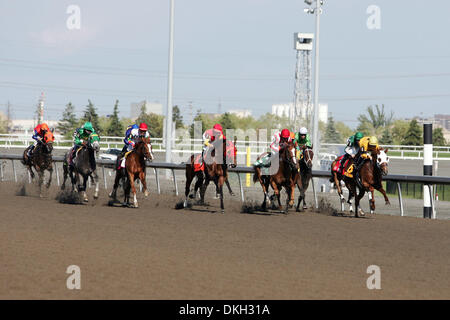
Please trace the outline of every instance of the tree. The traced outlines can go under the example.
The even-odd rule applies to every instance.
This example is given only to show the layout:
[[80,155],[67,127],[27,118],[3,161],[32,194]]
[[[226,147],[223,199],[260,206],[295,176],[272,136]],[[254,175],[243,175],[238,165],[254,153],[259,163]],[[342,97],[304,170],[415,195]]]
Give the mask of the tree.
[[227,129],[236,129],[236,126],[234,122],[230,113],[226,112],[220,117],[219,121],[224,131]]
[[8,123],[7,119],[1,111],[0,113],[0,133],[8,133]]
[[88,104],[85,109],[83,117],[81,120],[83,123],[87,121],[91,122],[96,132],[100,134],[103,130],[104,129],[100,127],[99,118],[96,107],[94,105],[90,100],[88,100]]
[[341,139],[340,143],[346,143],[348,137],[349,137],[354,134],[354,131],[344,123],[342,122],[336,122],[336,129],[339,133],[341,137]]
[[328,122],[326,126],[324,138],[324,142],[327,143],[337,143],[341,142],[342,139],[340,135],[335,126],[335,123],[333,118],[331,114],[328,118]]
[[367,135],[380,135],[384,128],[391,126],[393,118],[393,111],[389,115],[385,114],[384,105],[380,108],[377,104],[374,109],[372,106],[367,107],[367,114],[369,115],[361,114],[358,116],[359,124],[356,130],[364,132]]
[[417,146],[422,144],[422,132],[421,128],[418,123],[417,120],[413,119],[409,124],[408,131],[407,131],[403,141],[402,142],[403,145],[412,145]]
[[175,122],[175,129],[181,128],[184,127],[183,120],[183,116],[182,118],[180,110],[178,106],[173,106],[172,113],[172,121]]
[[164,116],[151,113],[147,114],[145,104],[143,104],[141,108],[141,112],[139,116],[134,123],[139,124],[143,122],[147,124],[149,133],[151,137],[156,137],[160,138],[163,137],[163,130]]
[[409,126],[409,122],[404,120],[395,120],[391,128],[393,140],[393,144],[398,145],[402,144],[403,141],[406,136]]
[[120,121],[118,114],[119,114],[118,108],[119,100],[116,100],[112,116],[111,116],[109,125],[107,129],[107,134],[110,136],[119,136],[123,135],[123,132],[124,128],[121,122]]
[[62,115],[62,119],[58,122],[57,127],[58,131],[67,139],[71,139],[71,137],[78,124],[78,120],[77,119],[74,111],[74,107],[70,101],[66,106],[64,111]]
[[382,136],[380,139],[380,144],[385,145],[392,145],[394,142],[392,134],[390,129],[389,128],[385,128],[383,132]]
[[447,145],[446,140],[443,133],[443,129],[441,128],[435,128],[433,131],[433,145],[438,146],[445,146]]

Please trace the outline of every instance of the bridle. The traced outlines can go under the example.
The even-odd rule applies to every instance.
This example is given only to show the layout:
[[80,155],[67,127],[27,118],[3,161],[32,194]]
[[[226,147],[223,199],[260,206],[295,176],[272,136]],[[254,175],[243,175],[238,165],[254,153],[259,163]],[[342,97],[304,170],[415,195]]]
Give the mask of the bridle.
[[[312,168],[313,164],[313,153],[312,149],[308,148],[305,148],[303,151],[303,155],[302,160],[308,168]],[[311,154],[312,152],[312,156]]]

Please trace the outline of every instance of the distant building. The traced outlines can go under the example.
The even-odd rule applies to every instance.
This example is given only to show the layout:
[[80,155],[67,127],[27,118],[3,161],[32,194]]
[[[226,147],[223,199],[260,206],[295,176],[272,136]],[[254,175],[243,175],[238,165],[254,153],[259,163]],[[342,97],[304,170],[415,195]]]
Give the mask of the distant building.
[[138,118],[141,112],[142,106],[145,104],[147,114],[148,113],[153,113],[159,115],[163,115],[163,107],[161,103],[151,102],[145,100],[137,103],[131,103],[130,108],[130,118],[134,120],[134,119]]
[[[38,122],[36,119],[16,119],[10,121],[11,125],[11,132],[9,133],[25,134],[29,134],[31,135],[34,129]],[[45,120],[44,118],[44,122],[50,127],[50,129],[54,128],[56,130],[58,122],[59,121],[53,120]]]
[[[293,119],[294,117],[295,112],[294,105],[293,103],[286,103],[284,104],[276,104],[272,105],[272,114],[282,117],[287,117]],[[325,123],[325,125],[328,121],[328,104],[319,104],[319,121],[321,121]],[[301,110],[301,114],[306,114],[305,110]]]
[[241,118],[250,117],[252,114],[251,110],[243,109],[232,109],[234,110],[229,110],[228,113],[236,115],[236,116]]

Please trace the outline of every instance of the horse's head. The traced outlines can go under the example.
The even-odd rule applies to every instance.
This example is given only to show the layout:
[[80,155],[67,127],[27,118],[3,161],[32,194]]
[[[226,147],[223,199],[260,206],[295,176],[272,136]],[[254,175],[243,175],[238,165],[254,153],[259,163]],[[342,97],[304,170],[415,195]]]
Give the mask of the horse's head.
[[100,139],[98,135],[97,134],[93,134],[89,137],[88,146],[88,147],[92,148],[95,152],[97,154],[99,153],[100,149]]
[[313,160],[314,154],[313,149],[305,146],[303,148],[303,160],[306,165],[309,169],[311,169],[313,165]]
[[139,154],[145,156],[143,157],[150,160],[154,159],[153,158],[150,152],[148,140],[147,139],[142,137],[138,139],[134,148],[135,152]]
[[150,137],[141,136],[141,139],[144,141],[148,148],[149,156],[147,157],[146,158],[151,161],[154,159],[154,155],[152,150],[152,146],[151,142]]
[[296,148],[293,142],[286,142],[288,143],[284,143],[280,144],[281,149],[280,150],[280,154],[281,160],[287,163],[291,168],[292,169],[297,168]]
[[387,175],[388,173],[388,168],[389,158],[387,155],[388,149],[383,150],[381,148],[377,155],[377,165],[380,169],[382,173],[382,175]]
[[53,133],[51,131],[47,131],[44,136],[43,139],[43,143],[44,147],[43,150],[48,153],[51,153],[53,149],[53,145],[54,139]]

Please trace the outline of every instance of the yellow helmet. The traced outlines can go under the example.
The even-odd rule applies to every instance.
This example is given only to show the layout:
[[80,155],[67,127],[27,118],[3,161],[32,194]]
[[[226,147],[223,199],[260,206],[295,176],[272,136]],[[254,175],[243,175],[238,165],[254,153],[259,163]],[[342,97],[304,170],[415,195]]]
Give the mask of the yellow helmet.
[[373,136],[372,135],[369,139],[369,145],[372,146],[376,146],[378,145],[378,141],[377,137]]

